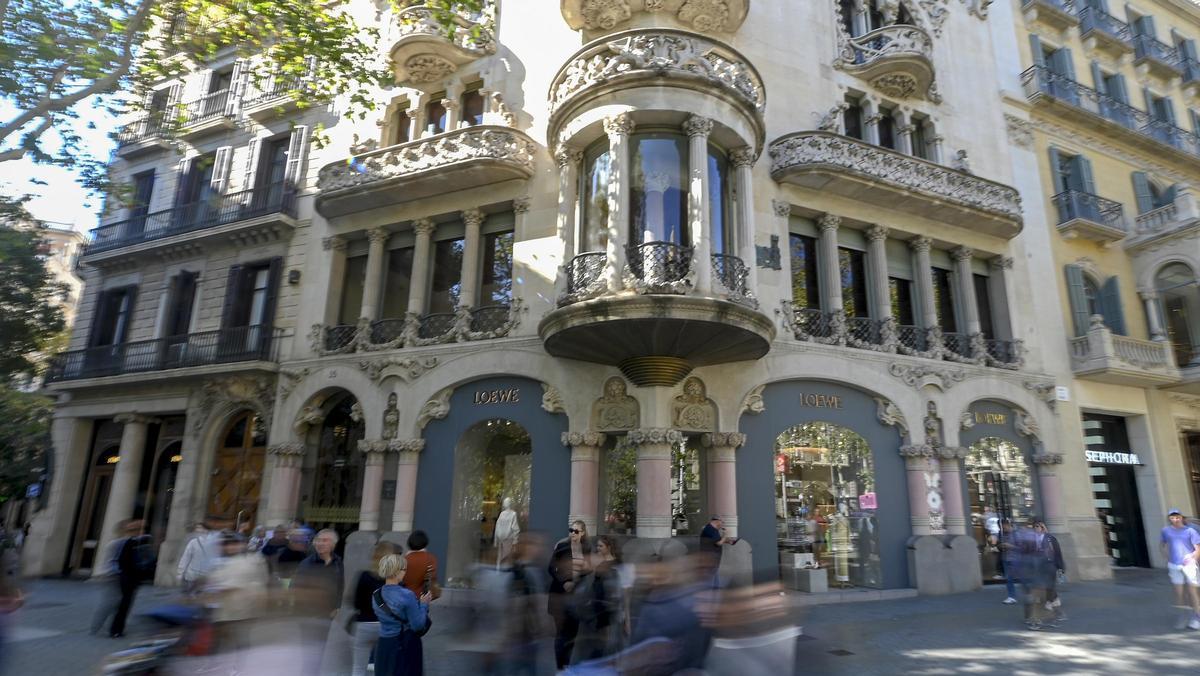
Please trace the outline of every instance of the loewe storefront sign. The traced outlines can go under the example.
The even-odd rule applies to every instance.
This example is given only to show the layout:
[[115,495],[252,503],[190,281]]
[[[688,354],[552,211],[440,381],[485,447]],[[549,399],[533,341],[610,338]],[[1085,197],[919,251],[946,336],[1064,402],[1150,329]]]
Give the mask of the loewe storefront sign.
[[843,402],[841,396],[813,393],[803,393],[800,397],[800,403],[802,407],[839,409],[843,409]]
[[1006,413],[986,412],[975,411],[974,418],[976,424],[999,425],[1003,425],[1007,424],[1008,415]]
[[520,388],[509,388],[507,389],[502,389],[474,392],[473,405],[486,405],[515,403],[519,403]]

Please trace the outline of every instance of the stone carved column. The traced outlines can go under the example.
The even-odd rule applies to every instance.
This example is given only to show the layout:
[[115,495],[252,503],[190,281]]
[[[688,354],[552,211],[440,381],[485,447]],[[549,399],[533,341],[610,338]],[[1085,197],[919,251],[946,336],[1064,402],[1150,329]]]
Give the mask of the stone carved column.
[[329,253],[326,266],[317,274],[328,274],[328,279],[325,285],[327,293],[322,321],[326,326],[337,325],[341,311],[340,305],[345,279],[347,241],[341,236],[330,236],[322,240],[323,249]]
[[481,238],[480,230],[485,218],[484,213],[476,208],[462,212],[461,216],[465,226],[464,245],[462,263],[459,302],[459,307],[473,308],[478,306]]
[[1035,452],[1032,459],[1036,467],[1041,494],[1042,506],[1041,513],[1049,531],[1059,533],[1066,532],[1066,522],[1063,508],[1062,485],[1058,472],[1063,460],[1062,454],[1054,453]]
[[932,506],[929,499],[928,478],[938,474],[938,466],[935,456],[935,449],[930,444],[904,445],[899,450],[905,462],[908,491],[911,529],[914,536],[931,534],[933,530],[931,519]]
[[773,199],[772,208],[775,217],[774,228],[774,234],[779,238],[780,246],[782,250],[779,263],[781,268],[781,280],[792,280],[790,248],[790,228],[791,204],[787,202]]
[[369,243],[362,298],[360,317],[373,321],[379,318],[379,303],[384,285],[383,268],[386,255],[385,246],[391,234],[382,228],[377,228],[367,231]]
[[879,124],[883,116],[877,102],[868,98],[864,98],[861,103],[864,122],[864,141],[872,145],[879,145],[880,141]]
[[712,291],[712,271],[711,254],[713,250],[711,224],[712,220],[709,207],[708,139],[713,127],[712,119],[693,115],[684,122],[683,129],[689,138],[689,163],[688,212],[690,236],[693,247],[693,264],[695,271],[695,288],[700,293],[709,295]]
[[629,137],[634,131],[634,122],[629,114],[621,114],[605,119],[604,126],[609,142],[611,164],[608,191],[609,210],[608,223],[607,261],[604,275],[611,293],[620,292],[624,287],[624,271],[626,267],[631,186]]
[[1152,290],[1150,291],[1139,291],[1139,295],[1143,302],[1147,319],[1149,333],[1151,340],[1160,342],[1168,340],[1166,334],[1163,329],[1163,325],[1159,311],[1159,296],[1157,291]]
[[637,446],[637,538],[671,538],[672,522],[670,488],[672,473],[672,449],[684,440],[680,430],[668,428],[644,428],[632,430],[628,433],[628,440]]
[[842,217],[832,214],[825,214],[818,219],[819,234],[818,247],[822,309],[836,317],[843,315],[843,301],[838,248],[838,231]]
[[939,449],[941,482],[945,515],[945,522],[947,533],[954,535],[967,535],[967,525],[961,475],[962,460],[966,457],[968,449],[959,447],[944,447]]
[[[159,423],[158,419],[134,413],[115,416],[114,422],[123,425],[119,451],[119,459],[114,473],[97,550],[97,557],[107,557],[108,544],[117,536],[116,530],[119,523],[133,516],[147,438],[149,425]],[[106,574],[109,570],[103,565],[94,565],[93,576]]]
[[441,100],[441,104],[447,111],[446,115],[447,121],[445,131],[455,130],[459,128],[461,119],[461,109],[457,99],[448,98]]
[[272,476],[264,521],[270,528],[298,517],[301,472],[306,448],[302,442],[289,442],[270,445],[266,451],[273,465]]
[[988,291],[993,317],[993,325],[996,338],[1002,340],[1012,340],[1015,336],[1010,303],[1011,293],[1009,287],[1012,283],[1013,257],[999,256],[989,260],[991,275]]
[[964,320],[963,332],[970,337],[980,333],[981,328],[974,282],[974,274],[972,268],[973,251],[967,247],[959,246],[950,252],[954,263],[957,288]]
[[562,263],[567,266],[577,253],[577,247],[583,246],[583,242],[578,241],[576,214],[578,207],[578,184],[582,153],[568,145],[561,145],[555,153],[555,158],[559,171],[559,193],[557,223],[557,235],[564,248]]
[[886,245],[889,230],[885,227],[875,224],[866,231],[868,243],[867,252],[867,262],[870,272],[873,308],[871,313],[874,318],[882,320],[892,317]]
[[734,432],[705,433],[701,439],[702,444],[707,450],[707,460],[709,491],[709,514],[722,517],[727,533],[730,537],[736,537],[738,529],[736,476],[736,450],[746,443],[746,434]]
[[408,305],[408,313],[412,315],[421,316],[425,314],[428,294],[429,265],[433,254],[431,246],[432,240],[432,234],[436,226],[430,219],[421,219],[413,223],[413,229],[416,236],[415,241],[411,284]]
[[932,244],[931,240],[925,237],[917,237],[909,242],[910,249],[914,252],[915,260],[913,265],[916,288],[919,297],[921,322],[923,327],[927,329],[938,326],[938,321],[933,288],[932,269],[930,254]]
[[598,471],[599,455],[607,437],[603,433],[591,432],[562,433],[562,443],[571,448],[571,473],[569,522],[579,520],[585,522],[588,533],[598,533],[598,489],[599,475]]
[[915,125],[909,124],[902,124],[897,127],[897,137],[898,145],[897,150],[907,155],[914,155],[913,139],[913,135],[916,129]]
[[360,531],[378,531],[380,524],[382,492],[386,454],[389,449],[388,442],[383,440],[359,440],[358,449],[365,457],[359,528]]
[[737,196],[737,232],[736,243],[738,256],[748,268],[747,290],[753,295],[757,293],[756,230],[754,212],[753,189],[753,165],[756,159],[752,147],[742,147],[733,151],[729,156],[734,168],[735,188]]
[[398,453],[397,482],[391,529],[396,532],[408,532],[412,530],[415,507],[415,502],[418,473],[419,456],[425,445],[424,438],[403,441],[395,440],[388,443],[388,451]]

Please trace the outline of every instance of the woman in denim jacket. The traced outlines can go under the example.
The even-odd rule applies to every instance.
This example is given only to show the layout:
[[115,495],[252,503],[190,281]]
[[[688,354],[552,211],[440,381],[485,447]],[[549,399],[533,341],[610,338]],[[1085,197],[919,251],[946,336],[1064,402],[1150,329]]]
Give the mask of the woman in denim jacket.
[[423,672],[423,657],[421,637],[414,632],[425,628],[428,621],[428,605],[431,595],[426,591],[419,599],[402,584],[407,565],[404,557],[393,554],[382,558],[379,563],[379,574],[385,581],[384,586],[373,595],[372,601],[380,627],[375,659],[375,673],[379,676],[420,676]]

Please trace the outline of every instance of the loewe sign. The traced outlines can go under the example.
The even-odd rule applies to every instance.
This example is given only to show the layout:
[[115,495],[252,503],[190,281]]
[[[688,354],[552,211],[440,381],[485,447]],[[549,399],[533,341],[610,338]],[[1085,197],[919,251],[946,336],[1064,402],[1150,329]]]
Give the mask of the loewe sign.
[[979,424],[998,425],[1003,425],[1007,423],[1007,414],[1003,413],[979,412],[975,412],[974,415],[975,422]]
[[475,391],[473,401],[473,405],[484,405],[514,403],[519,403],[520,388],[510,388],[508,389],[502,389],[486,391]]
[[815,408],[822,408],[843,409],[843,403],[840,396],[814,393],[805,393],[800,396],[801,406]]

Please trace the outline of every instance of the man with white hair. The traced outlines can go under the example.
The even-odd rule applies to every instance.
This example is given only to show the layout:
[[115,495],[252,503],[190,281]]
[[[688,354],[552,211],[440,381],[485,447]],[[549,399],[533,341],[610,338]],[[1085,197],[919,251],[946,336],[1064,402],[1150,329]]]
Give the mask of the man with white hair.
[[298,565],[291,587],[297,610],[307,616],[301,623],[301,634],[304,646],[315,653],[305,666],[303,673],[322,673],[322,656],[332,620],[336,615],[341,604],[344,581],[343,561],[334,551],[339,539],[337,532],[331,529],[325,529],[318,532],[313,539],[313,552]]

